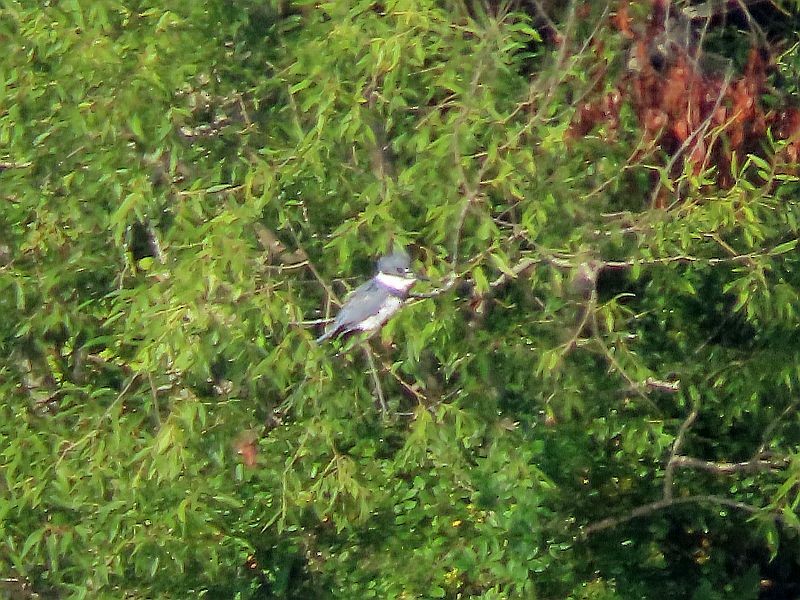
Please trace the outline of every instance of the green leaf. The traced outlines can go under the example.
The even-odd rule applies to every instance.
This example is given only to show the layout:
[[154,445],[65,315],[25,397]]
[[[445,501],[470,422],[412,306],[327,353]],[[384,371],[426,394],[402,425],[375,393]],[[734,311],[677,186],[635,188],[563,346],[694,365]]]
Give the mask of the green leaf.
[[24,559],[34,547],[40,544],[46,530],[46,528],[40,528],[35,530],[26,538],[19,555],[20,559]]
[[144,139],[145,137],[142,127],[141,120],[138,114],[133,114],[129,121],[129,126],[132,132],[140,139]]
[[480,294],[484,294],[488,292],[490,288],[489,283],[486,277],[482,268],[479,266],[472,269],[472,275],[475,281],[476,285],[476,291]]
[[777,255],[784,254],[793,250],[797,247],[798,240],[794,239],[783,243],[773,248],[769,251],[769,255]]

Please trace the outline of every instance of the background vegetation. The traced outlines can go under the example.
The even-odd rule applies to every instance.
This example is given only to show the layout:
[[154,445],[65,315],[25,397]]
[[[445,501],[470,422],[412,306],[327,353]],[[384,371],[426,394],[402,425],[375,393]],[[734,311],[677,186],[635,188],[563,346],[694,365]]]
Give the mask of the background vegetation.
[[[422,0],[329,2],[61,0],[41,3],[7,2],[0,13],[0,170],[0,390],[0,587],[8,597],[47,598],[792,598],[800,594],[800,502],[798,176],[800,146],[798,4],[792,1],[736,4],[470,2]],[[317,324],[349,290],[370,275],[376,257],[394,243],[406,245],[433,283],[370,343],[316,346]]]

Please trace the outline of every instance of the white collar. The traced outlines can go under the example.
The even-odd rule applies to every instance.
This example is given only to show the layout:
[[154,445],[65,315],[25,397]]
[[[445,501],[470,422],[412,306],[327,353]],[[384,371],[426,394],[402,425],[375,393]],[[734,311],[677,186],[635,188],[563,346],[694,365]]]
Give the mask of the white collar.
[[407,292],[415,283],[417,279],[403,277],[401,276],[384,273],[379,272],[375,277],[375,281],[381,285],[397,292]]

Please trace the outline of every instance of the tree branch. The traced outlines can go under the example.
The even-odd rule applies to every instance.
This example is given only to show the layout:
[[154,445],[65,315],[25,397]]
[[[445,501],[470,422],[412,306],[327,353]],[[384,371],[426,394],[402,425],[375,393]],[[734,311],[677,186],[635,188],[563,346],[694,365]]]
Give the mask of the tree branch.
[[[764,249],[760,251],[725,257],[715,257],[707,258],[688,255],[669,256],[644,260],[606,261],[601,261],[598,270],[626,270],[632,268],[635,264],[646,266],[666,265],[674,263],[699,263],[711,266],[726,264],[746,263],[750,265],[754,259],[767,258],[771,256],[769,249]],[[561,269],[575,269],[579,266],[565,257],[554,255],[524,256],[507,272],[502,273],[489,283],[491,288],[497,288],[520,276],[533,267],[545,264]],[[453,271],[446,281],[441,287],[428,292],[410,294],[408,298],[417,299],[424,299],[436,297],[445,293],[450,290],[462,279]],[[669,386],[664,386],[664,391],[670,391],[674,390],[675,385],[669,382]],[[655,381],[652,386],[648,383],[648,387],[659,387]]]
[[647,378],[642,385],[643,387],[665,393],[678,393],[680,390],[680,380],[668,381],[659,380],[652,378]]
[[788,459],[771,460],[755,459],[736,463],[708,461],[687,456],[677,455],[673,455],[670,461],[670,465],[674,468],[689,468],[703,470],[717,474],[724,475],[739,473],[752,473],[766,471],[783,469],[788,467],[789,463]]
[[656,512],[675,506],[687,504],[715,504],[743,511],[752,514],[762,514],[770,516],[775,521],[800,532],[800,527],[785,520],[781,514],[768,511],[762,508],[744,503],[713,495],[694,495],[689,497],[663,499],[640,506],[623,515],[616,517],[609,517],[588,525],[582,528],[578,538],[585,539],[591,535],[600,531],[613,528],[637,518],[647,516]]
[[11,169],[19,169],[26,168],[32,165],[31,161],[23,162],[0,161],[0,171]]

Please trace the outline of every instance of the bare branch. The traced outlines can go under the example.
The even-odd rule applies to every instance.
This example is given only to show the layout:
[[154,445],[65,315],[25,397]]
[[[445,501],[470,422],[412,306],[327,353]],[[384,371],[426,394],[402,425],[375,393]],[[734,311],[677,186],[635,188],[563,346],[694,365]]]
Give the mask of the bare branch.
[[676,455],[671,458],[670,463],[673,467],[682,468],[690,468],[703,470],[722,475],[726,475],[738,473],[753,473],[765,471],[778,470],[787,468],[790,465],[788,459],[774,460],[753,459],[746,461],[735,463],[707,461],[687,456]]
[[501,286],[511,279],[516,278],[523,274],[526,271],[543,262],[543,259],[528,258],[524,258],[511,268],[511,273],[503,273],[490,283],[490,288],[496,288]]
[[642,385],[643,387],[666,393],[678,393],[680,390],[680,380],[668,381],[659,380],[652,378],[647,378]]
[[32,165],[32,162],[29,161],[25,162],[20,162],[0,161],[0,171],[11,169],[19,169],[26,168]]
[[732,500],[714,495],[695,495],[686,497],[663,499],[640,506],[621,516],[606,518],[581,528],[579,539],[586,539],[591,535],[600,531],[613,528],[638,518],[675,506],[687,504],[714,504],[736,509],[752,514],[763,514],[788,527],[800,531],[800,527],[785,520],[780,513],[768,511],[763,508]]
[[[497,278],[490,282],[490,288],[497,288],[522,275],[527,271],[537,265],[544,264],[549,264],[559,268],[568,269],[573,268],[572,263],[554,256],[534,257],[527,256],[523,258],[512,267],[509,272],[500,274]],[[430,292],[420,293],[411,293],[408,298],[415,299],[424,299],[438,296],[452,289],[461,279],[454,275],[448,278],[443,286]]]

